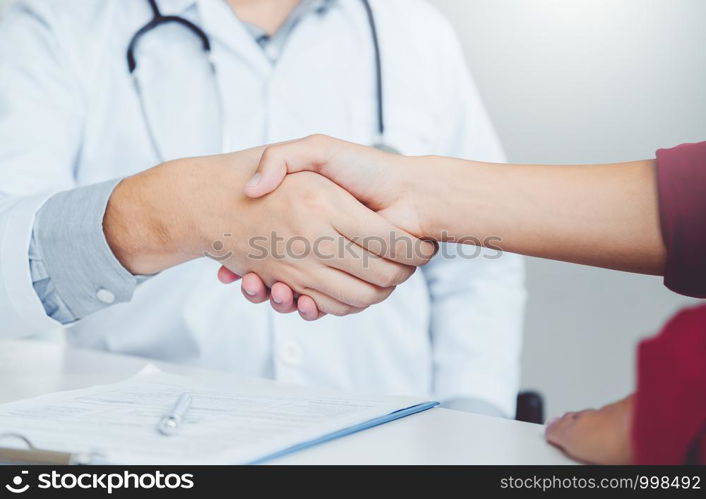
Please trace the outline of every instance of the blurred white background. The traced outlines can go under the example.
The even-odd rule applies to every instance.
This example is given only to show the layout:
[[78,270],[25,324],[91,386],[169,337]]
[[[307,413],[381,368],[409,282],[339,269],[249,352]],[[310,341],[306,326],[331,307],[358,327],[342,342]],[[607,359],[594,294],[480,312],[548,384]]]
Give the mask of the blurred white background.
[[[706,139],[706,35],[702,22],[706,17],[706,3],[702,0],[431,0],[451,19],[463,41],[468,61],[512,162],[609,162],[653,157],[657,148]],[[658,279],[539,260],[529,260],[529,299],[522,385],[542,390],[546,397],[550,414],[602,404],[630,393],[634,383],[634,353],[637,340],[655,332],[676,309],[692,302],[665,290]]]
[[[706,34],[706,4],[703,0],[429,0],[446,13],[461,35],[471,68],[512,161],[565,163],[618,161],[652,157],[657,148],[706,139]],[[549,414],[603,404],[630,393],[634,382],[634,352],[638,340],[656,331],[675,310],[693,301],[668,293],[661,285],[661,280],[533,259],[529,263],[529,302],[522,386],[542,390],[547,400]],[[12,0],[0,0],[1,6]]]

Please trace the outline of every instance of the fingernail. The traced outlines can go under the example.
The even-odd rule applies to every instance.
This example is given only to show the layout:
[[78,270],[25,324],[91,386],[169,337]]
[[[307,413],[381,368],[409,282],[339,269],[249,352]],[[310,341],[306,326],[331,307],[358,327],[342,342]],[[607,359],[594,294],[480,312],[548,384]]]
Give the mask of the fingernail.
[[246,187],[253,187],[257,186],[260,182],[262,178],[262,175],[258,172],[247,182]]
[[551,426],[558,421],[559,421],[560,418],[559,417],[555,417],[545,424],[546,427],[550,427]]
[[244,288],[244,290],[247,295],[252,297],[256,295],[257,294],[256,291],[252,290],[253,289]]
[[273,296],[273,302],[278,305],[283,303],[281,299],[278,298]]

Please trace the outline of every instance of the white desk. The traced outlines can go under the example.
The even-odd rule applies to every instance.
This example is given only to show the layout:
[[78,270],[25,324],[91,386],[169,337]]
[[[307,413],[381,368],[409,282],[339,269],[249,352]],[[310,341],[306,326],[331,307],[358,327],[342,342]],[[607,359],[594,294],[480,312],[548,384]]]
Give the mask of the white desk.
[[[573,462],[543,441],[541,426],[469,414],[438,408],[310,449],[277,461],[282,464],[572,464]],[[30,341],[0,341],[0,403],[7,402],[51,392],[119,381],[137,372],[150,361],[142,359],[65,347],[61,345]],[[231,376],[227,374],[162,363],[153,362],[166,371],[203,378]],[[273,383],[266,380],[248,380],[248,383]]]

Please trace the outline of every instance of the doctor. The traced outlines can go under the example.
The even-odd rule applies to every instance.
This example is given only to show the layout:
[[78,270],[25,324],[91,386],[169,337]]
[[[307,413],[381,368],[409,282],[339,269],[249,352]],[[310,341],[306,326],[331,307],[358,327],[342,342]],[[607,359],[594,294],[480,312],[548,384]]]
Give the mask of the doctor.
[[[0,27],[0,319],[2,335],[30,335],[58,324],[71,324],[67,336],[73,344],[311,385],[388,394],[429,394],[456,408],[512,416],[518,381],[524,291],[522,262],[518,256],[489,253],[473,258],[451,246],[398,289],[388,301],[355,316],[310,323],[252,305],[215,280],[218,262],[196,256],[206,251],[240,273],[259,269],[247,256],[246,240],[271,230],[299,236],[297,219],[311,217],[312,207],[326,206],[324,222],[312,239],[354,220],[340,237],[356,238],[360,229],[381,222],[331,182],[291,184],[287,195],[255,206],[238,199],[229,203],[228,193],[239,193],[257,164],[259,150],[198,160],[172,160],[241,149],[320,132],[360,143],[391,145],[407,154],[442,154],[502,162],[503,152],[464,65],[459,45],[443,17],[420,0],[370,0],[374,32],[365,2],[358,0],[66,0],[17,0]],[[340,315],[381,300],[421,262],[393,262],[380,257],[378,273],[346,266],[334,283],[319,262],[304,262],[296,274],[311,279],[303,284],[331,298],[329,311]],[[136,33],[158,16],[180,16],[136,38]],[[353,303],[365,285],[368,299]]]

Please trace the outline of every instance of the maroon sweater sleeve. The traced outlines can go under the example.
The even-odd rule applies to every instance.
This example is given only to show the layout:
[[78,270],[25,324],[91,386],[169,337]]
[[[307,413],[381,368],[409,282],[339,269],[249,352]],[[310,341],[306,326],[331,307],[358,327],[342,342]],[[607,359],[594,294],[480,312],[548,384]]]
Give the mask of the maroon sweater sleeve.
[[668,323],[658,337],[643,341],[638,351],[638,385],[633,424],[633,439],[635,464],[706,464],[706,305],[682,311]]
[[662,232],[667,251],[667,259],[665,271],[665,285],[675,292],[694,297],[706,298],[706,142],[692,144],[685,144],[672,149],[662,149],[657,152],[657,171]]

